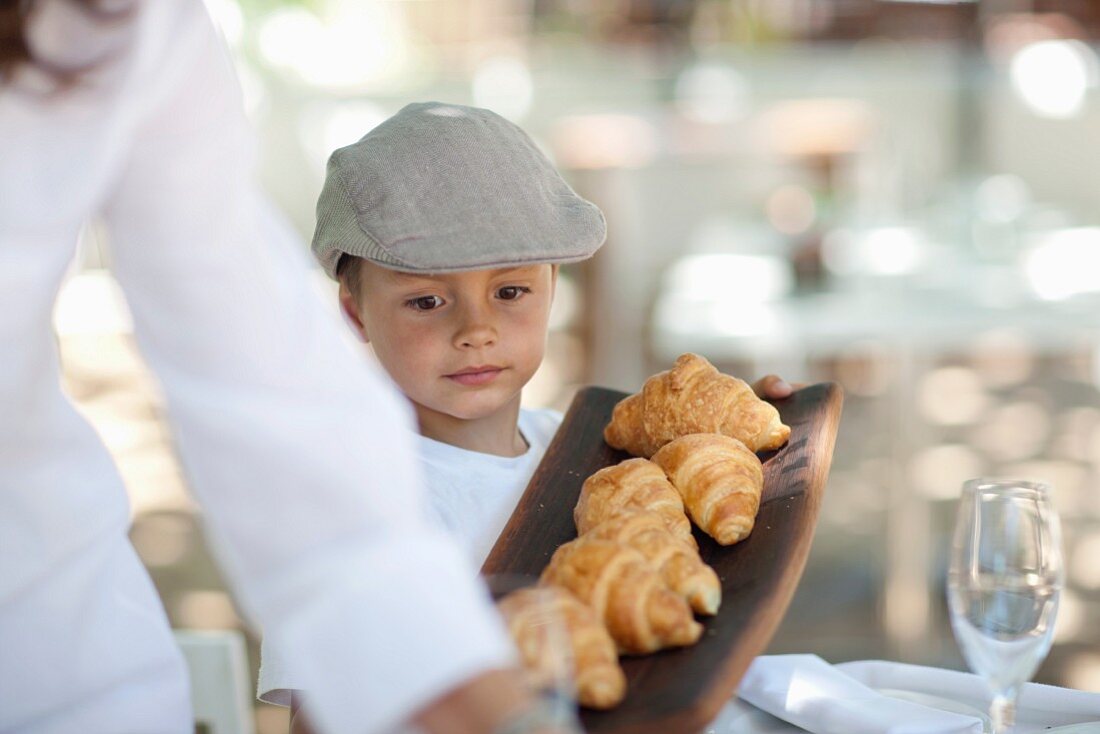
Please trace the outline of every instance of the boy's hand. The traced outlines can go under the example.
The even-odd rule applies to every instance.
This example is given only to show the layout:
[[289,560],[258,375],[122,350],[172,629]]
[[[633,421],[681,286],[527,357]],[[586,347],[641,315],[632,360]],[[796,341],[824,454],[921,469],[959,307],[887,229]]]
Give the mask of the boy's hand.
[[798,389],[803,386],[800,384],[793,386],[777,375],[769,374],[756,381],[752,386],[753,391],[761,398],[766,399],[780,399],[788,397],[792,394],[794,390]]

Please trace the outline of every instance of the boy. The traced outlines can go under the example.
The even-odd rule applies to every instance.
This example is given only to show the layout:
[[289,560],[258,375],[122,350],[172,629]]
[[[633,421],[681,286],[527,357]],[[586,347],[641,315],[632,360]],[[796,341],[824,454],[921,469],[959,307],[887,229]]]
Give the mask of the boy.
[[[589,258],[605,240],[605,220],[597,207],[574,193],[522,129],[487,110],[436,103],[410,104],[357,142],[332,154],[320,199],[313,251],[328,273],[340,282],[339,306],[414,407],[420,430],[419,449],[432,511],[468,550],[474,563],[480,566],[511,514],[562,418],[558,412],[520,408],[521,390],[539,367],[545,351],[549,313],[559,265]],[[260,685],[261,698],[285,704],[287,683],[276,657],[266,650]],[[774,377],[757,385],[776,398],[789,394],[789,387]]]
[[515,125],[487,110],[434,103],[410,104],[355,144],[334,153],[318,206],[318,224],[312,249],[327,271],[340,282],[340,307],[415,408],[421,435],[420,449],[433,511],[470,549],[472,560],[479,566],[502,529],[562,418],[557,412],[520,410],[521,390],[542,363],[558,264],[588,259],[605,241],[605,220],[597,207],[574,193],[531,139]]
[[[425,102],[407,106],[357,142],[332,154],[320,199],[313,250],[328,274],[340,281],[340,306],[413,405],[422,436],[419,446],[431,510],[480,564],[508,519],[562,418],[557,412],[520,409],[520,392],[542,361],[558,264],[588,259],[605,241],[605,223],[599,208],[575,194],[523,130],[488,110]],[[265,647],[259,690],[262,699],[286,705],[295,681],[274,650]]]

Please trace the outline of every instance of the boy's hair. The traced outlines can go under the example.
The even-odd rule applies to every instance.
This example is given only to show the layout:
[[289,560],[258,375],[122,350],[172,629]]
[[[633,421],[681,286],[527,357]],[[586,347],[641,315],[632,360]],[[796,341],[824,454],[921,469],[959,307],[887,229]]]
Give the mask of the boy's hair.
[[[317,207],[317,224],[311,248],[331,277],[338,277],[337,266],[350,255],[399,271],[443,273],[541,263],[566,263],[587,259],[604,243],[606,229],[602,212],[571,189],[532,140],[520,128],[489,110],[431,102],[408,105],[355,143],[333,152]],[[351,273],[359,267],[346,266]]]
[[346,288],[349,293],[357,299],[359,298],[361,283],[361,258],[351,255],[345,254],[340,257],[336,266],[335,275],[335,279]]

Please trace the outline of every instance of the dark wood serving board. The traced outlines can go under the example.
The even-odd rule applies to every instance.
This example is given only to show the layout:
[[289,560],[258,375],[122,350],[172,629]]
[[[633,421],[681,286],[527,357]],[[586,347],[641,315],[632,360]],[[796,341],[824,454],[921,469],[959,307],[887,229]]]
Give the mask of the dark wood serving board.
[[[761,506],[753,532],[743,543],[723,548],[695,528],[702,558],[716,570],[723,585],[723,603],[716,617],[700,619],[706,627],[701,641],[692,647],[621,659],[629,683],[626,698],[617,708],[606,712],[581,710],[586,731],[640,734],[690,733],[702,730],[731,696],[752,659],[764,651],[784,615],[802,573],[808,555],[831,459],[843,401],[841,388],[833,382],[803,387],[790,397],[774,402],[783,420],[792,430],[789,443],[775,452],[762,453],[765,480]],[[572,514],[584,480],[597,470],[630,457],[605,445],[602,434],[615,404],[627,394],[589,386],[578,393],[518,505],[482,567],[483,574],[539,575],[558,546],[577,537]]]

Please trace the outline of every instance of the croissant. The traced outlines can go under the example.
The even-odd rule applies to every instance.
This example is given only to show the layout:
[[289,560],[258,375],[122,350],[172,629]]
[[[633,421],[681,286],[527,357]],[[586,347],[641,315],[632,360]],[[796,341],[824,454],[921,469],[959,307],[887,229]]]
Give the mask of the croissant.
[[698,640],[703,627],[693,619],[691,609],[681,597],[666,587],[663,580],[639,551],[616,542],[583,536],[562,545],[556,550],[542,576],[542,582],[566,588],[591,607],[602,621],[623,653],[647,653],[668,647],[691,645]]
[[[599,709],[612,708],[624,698],[627,681],[618,661],[616,647],[607,630],[589,607],[563,588],[549,585],[516,590],[497,603],[526,668],[533,673],[536,685],[547,683],[560,673],[570,674],[575,684],[577,699],[584,706]],[[555,666],[562,663],[561,656],[554,654],[554,647],[565,643],[571,652],[572,670],[555,670]]]
[[647,459],[634,458],[597,471],[584,482],[573,513],[578,535],[583,535],[598,524],[624,513],[635,511],[649,511],[659,515],[674,536],[682,539],[693,547],[697,547],[681,496],[669,482],[663,470]]
[[751,532],[759,506],[763,485],[763,469],[759,458],[740,441],[720,434],[701,433],[684,436],[668,443],[653,456],[653,462],[660,466],[683,497],[686,508],[696,524],[723,546],[739,542]]
[[721,584],[715,571],[702,561],[697,550],[673,536],[666,527],[661,517],[651,512],[632,512],[620,515],[597,526],[587,533],[586,537],[616,541],[627,545],[641,552],[654,568],[658,570],[668,587],[685,598],[697,613],[712,615],[717,612],[721,599]]
[[719,433],[739,439],[753,451],[778,448],[788,440],[791,429],[782,423],[775,407],[757,397],[749,385],[741,380],[721,373],[703,357],[688,352],[677,359],[672,369],[652,376],[645,383],[641,392],[624,399],[615,406],[610,424],[605,428],[604,437],[609,445],[637,456],[651,457],[661,446],[678,437],[693,433]]

